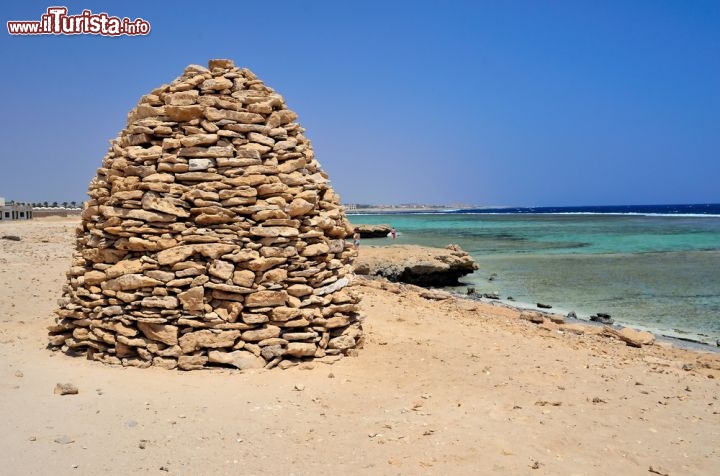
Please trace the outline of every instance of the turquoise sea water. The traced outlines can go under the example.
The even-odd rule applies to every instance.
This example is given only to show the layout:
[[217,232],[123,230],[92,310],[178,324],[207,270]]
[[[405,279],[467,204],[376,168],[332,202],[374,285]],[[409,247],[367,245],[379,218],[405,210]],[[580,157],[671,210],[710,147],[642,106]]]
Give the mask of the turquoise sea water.
[[[477,260],[481,269],[462,280],[480,293],[498,292],[503,298],[511,296],[519,303],[533,304],[539,302],[551,304],[558,312],[574,310],[582,319],[601,311],[611,314],[617,323],[650,330],[664,335],[686,338],[712,344],[720,337],[720,216],[677,216],[605,214],[488,214],[439,213],[429,214],[350,215],[351,222],[373,224],[388,223],[401,233],[395,242],[388,238],[363,240],[363,245],[412,244],[443,247],[456,242]],[[498,275],[490,282],[489,276]]]

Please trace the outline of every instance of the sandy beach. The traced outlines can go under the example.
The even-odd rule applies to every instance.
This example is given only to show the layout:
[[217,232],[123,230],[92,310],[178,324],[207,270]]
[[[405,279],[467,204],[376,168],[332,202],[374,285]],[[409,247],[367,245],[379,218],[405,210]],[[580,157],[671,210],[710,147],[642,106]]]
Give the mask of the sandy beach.
[[[674,348],[664,343],[634,348],[590,330],[575,330],[548,323],[539,326],[519,318],[519,311],[458,298],[428,299],[420,288],[358,278],[366,341],[355,357],[345,357],[333,363],[306,363],[289,369],[175,371],[110,366],[46,350],[47,333],[73,249],[76,218],[50,218],[0,224],[0,236],[14,235],[21,241],[0,239],[0,418],[4,428],[0,440],[4,453],[2,475],[173,474],[336,474],[411,475],[419,474],[578,475],[714,475],[720,473],[720,355]],[[58,383],[77,386],[78,394],[62,395],[53,392]]]

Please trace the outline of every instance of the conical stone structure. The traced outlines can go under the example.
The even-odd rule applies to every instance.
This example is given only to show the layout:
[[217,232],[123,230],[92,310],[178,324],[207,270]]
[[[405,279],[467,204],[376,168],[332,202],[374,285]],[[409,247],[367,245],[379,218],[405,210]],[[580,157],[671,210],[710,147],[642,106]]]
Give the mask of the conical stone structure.
[[241,369],[282,366],[293,361],[344,354],[362,341],[357,295],[349,289],[354,250],[344,239],[351,230],[339,201],[293,113],[281,97],[248,70],[236,68],[231,60],[211,60],[208,67],[189,65],[180,78],[151,92],[129,113],[127,126],[114,141],[89,189],[89,195],[77,233],[77,246],[55,324],[49,327],[51,348],[113,364],[188,370],[217,365],[233,366]]

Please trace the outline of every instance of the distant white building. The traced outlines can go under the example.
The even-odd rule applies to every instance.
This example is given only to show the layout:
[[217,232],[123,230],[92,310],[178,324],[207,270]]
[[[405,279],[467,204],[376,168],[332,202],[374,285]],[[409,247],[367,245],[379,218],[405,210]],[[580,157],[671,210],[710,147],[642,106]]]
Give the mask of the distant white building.
[[21,220],[32,219],[33,213],[32,206],[15,204],[7,205],[4,197],[0,197],[0,221],[13,220]]

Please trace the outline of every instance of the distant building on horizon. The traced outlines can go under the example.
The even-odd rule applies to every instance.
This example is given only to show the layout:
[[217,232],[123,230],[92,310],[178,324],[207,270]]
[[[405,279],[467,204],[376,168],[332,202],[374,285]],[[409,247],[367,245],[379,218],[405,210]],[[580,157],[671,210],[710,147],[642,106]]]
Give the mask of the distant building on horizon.
[[6,202],[4,197],[0,197],[0,221],[19,220],[28,220],[33,218],[33,210],[31,205],[23,204],[16,204],[12,202],[8,205]]

